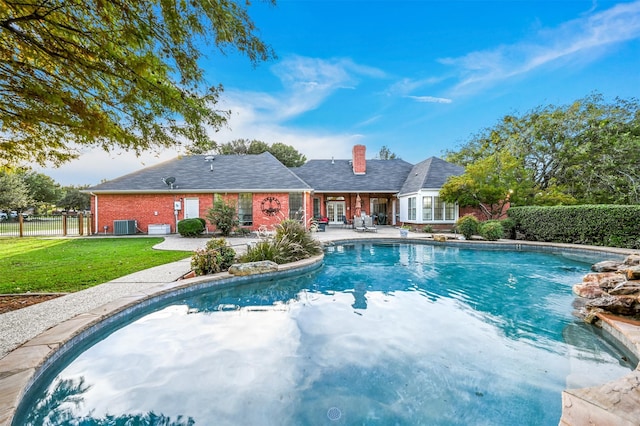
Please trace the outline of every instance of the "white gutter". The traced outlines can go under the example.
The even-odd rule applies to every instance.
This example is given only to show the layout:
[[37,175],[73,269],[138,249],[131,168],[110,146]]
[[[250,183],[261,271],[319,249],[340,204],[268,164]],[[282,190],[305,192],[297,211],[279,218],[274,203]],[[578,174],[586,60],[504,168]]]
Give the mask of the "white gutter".
[[98,194],[110,194],[114,195],[123,194],[218,194],[222,193],[226,194],[245,193],[286,193],[310,191],[310,188],[294,188],[282,189],[278,188],[270,189],[237,189],[233,188],[227,189],[195,189],[175,188],[172,190],[165,189],[159,190],[97,190],[88,192],[93,195]]

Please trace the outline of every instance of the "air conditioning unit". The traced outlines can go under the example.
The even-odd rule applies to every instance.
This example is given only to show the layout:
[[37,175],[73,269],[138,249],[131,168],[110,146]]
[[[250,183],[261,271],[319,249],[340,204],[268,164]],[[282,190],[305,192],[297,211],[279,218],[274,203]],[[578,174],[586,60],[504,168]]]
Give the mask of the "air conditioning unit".
[[113,231],[114,229],[114,235],[135,235],[137,226],[135,220],[114,220]]

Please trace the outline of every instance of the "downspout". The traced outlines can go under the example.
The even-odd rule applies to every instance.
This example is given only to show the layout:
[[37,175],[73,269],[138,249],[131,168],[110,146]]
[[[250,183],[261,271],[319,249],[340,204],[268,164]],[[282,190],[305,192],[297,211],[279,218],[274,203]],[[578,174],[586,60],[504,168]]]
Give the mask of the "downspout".
[[95,204],[94,202],[95,207],[94,222],[94,233],[99,233],[98,226],[98,196],[92,192],[89,194],[95,198]]

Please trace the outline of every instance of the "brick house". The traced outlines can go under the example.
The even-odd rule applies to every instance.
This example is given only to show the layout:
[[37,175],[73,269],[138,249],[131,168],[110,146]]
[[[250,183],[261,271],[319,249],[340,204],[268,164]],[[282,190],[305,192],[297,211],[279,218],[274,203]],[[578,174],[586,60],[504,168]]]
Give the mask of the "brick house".
[[367,160],[365,145],[355,145],[350,159],[311,160],[299,168],[287,168],[269,153],[254,155],[203,155],[183,156],[103,183],[87,189],[91,196],[91,205],[96,233],[121,233],[118,228],[122,223],[135,224],[135,232],[154,233],[159,225],[167,232],[176,232],[176,224],[182,219],[196,217],[205,218],[217,197],[235,204],[241,226],[255,231],[262,225],[271,226],[286,218],[300,219],[308,225],[312,217],[327,217],[330,224],[340,224],[362,214],[373,216],[379,224],[395,225],[401,223],[430,224],[436,227],[451,227],[459,217],[458,205],[448,205],[439,200],[437,193],[448,176],[462,174],[463,168],[433,157],[415,165],[400,159],[384,160]]

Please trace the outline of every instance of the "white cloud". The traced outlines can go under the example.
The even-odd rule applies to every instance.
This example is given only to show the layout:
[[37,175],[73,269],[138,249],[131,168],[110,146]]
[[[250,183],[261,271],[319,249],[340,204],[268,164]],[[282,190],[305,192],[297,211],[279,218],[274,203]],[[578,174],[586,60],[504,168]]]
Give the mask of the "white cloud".
[[[384,78],[384,73],[377,69],[359,65],[348,59],[322,59],[294,56],[283,60],[270,69],[282,81],[283,89],[279,92],[242,91],[228,88],[223,92],[216,109],[232,111],[227,126],[215,132],[211,131],[210,138],[222,143],[238,139],[257,139],[268,143],[281,142],[293,146],[308,158],[350,158],[352,146],[363,138],[361,134],[334,133],[320,126],[310,130],[291,125],[286,122],[317,108],[336,91],[345,89],[350,90],[358,84],[359,77]],[[97,150],[85,152],[80,158],[57,169],[37,169],[63,185],[77,184],[97,184],[104,179],[109,180],[176,157],[180,152],[180,148],[165,150],[159,153],[146,153],[138,158],[134,154],[120,151],[110,154]]]
[[441,82],[445,78],[435,77],[431,77],[427,78],[421,79],[416,79],[404,78],[396,82],[390,86],[387,90],[387,94],[391,96],[406,96],[418,89],[426,86],[430,86]]
[[619,4],[607,10],[593,14],[587,14],[580,18],[569,21],[556,28],[537,31],[532,39],[509,45],[503,45],[491,50],[477,51],[458,58],[443,58],[439,62],[456,67],[460,80],[454,91],[465,90],[476,90],[516,76],[522,75],[549,64],[566,59],[579,57],[585,60],[592,60],[598,57],[606,46],[640,38],[640,1],[629,3]]
[[447,98],[436,97],[428,96],[407,96],[407,98],[413,99],[417,101],[417,102],[426,103],[438,103],[447,104],[452,103],[452,100]]

